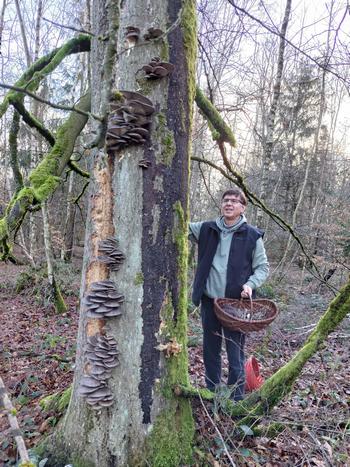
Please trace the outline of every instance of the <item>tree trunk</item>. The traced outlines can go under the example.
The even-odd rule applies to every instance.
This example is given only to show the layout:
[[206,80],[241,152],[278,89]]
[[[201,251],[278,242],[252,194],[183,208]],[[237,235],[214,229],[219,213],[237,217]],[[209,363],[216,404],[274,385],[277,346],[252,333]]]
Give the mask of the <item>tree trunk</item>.
[[[50,465],[61,465],[65,462],[99,466],[126,466],[145,465],[174,467],[190,463],[194,425],[189,401],[174,397],[173,388],[175,384],[188,384],[186,340],[187,305],[186,277],[187,273],[187,231],[189,152],[192,106],[195,90],[196,21],[195,2],[191,0],[147,1],[130,1],[126,4],[113,1],[95,0],[92,13],[95,36],[106,37],[108,17],[110,44],[94,38],[92,49],[93,112],[103,114],[109,96],[119,97],[115,90],[137,91],[150,98],[155,109],[152,119],[150,140],[142,146],[131,146],[108,156],[102,143],[95,152],[85,246],[76,368],[71,402],[65,420],[52,441]],[[104,333],[117,341],[120,363],[107,383],[115,401],[111,407],[94,411],[78,393],[83,374],[89,374],[91,366],[86,365],[85,347],[88,337]],[[93,282],[109,278],[116,282],[118,291],[125,296],[122,316],[102,319],[87,317],[84,300]],[[111,236],[116,237],[126,258],[119,271],[109,272],[106,265],[97,260],[99,242]],[[155,56],[175,65],[174,73],[159,80],[147,80],[139,70]],[[138,45],[125,52],[125,31],[128,26],[138,27],[141,31]],[[171,31],[159,40],[144,41],[143,36],[150,27],[157,27],[164,32],[172,25]],[[149,161],[149,169],[142,169],[138,164],[143,158]],[[117,58],[113,41],[118,33]]]
[[56,281],[54,270],[54,261],[52,251],[52,244],[51,240],[49,218],[47,208],[47,201],[43,201],[41,205],[43,220],[44,239],[45,253],[47,265],[48,279],[51,288],[51,292],[54,306],[57,312],[58,313],[62,313],[67,311],[67,307],[61,294],[59,286]]
[[[263,150],[262,173],[260,199],[265,202],[266,202],[267,193],[269,181],[269,174],[274,144],[275,120],[281,91],[282,77],[284,62],[285,39],[291,8],[291,0],[287,0],[281,30],[276,77],[273,88],[272,100],[266,123],[266,137],[263,143]],[[257,225],[262,227],[262,211],[257,211]]]
[[73,186],[74,176],[74,171],[70,171],[67,198],[67,205],[65,225],[64,233],[63,246],[61,252],[61,259],[67,262],[71,260],[73,248],[74,238],[75,219],[76,213],[76,205],[72,203]]

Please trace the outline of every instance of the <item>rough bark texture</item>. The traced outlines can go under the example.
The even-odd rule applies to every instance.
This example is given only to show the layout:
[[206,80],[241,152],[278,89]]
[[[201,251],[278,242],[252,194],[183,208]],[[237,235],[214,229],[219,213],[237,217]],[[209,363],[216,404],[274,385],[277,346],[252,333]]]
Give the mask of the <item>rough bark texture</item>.
[[[195,6],[192,0],[164,2],[142,0],[120,5],[117,62],[107,44],[94,41],[92,59],[93,113],[103,109],[106,99],[117,90],[137,91],[151,99],[156,110],[153,116],[150,140],[143,146],[130,146],[112,157],[106,155],[102,147],[95,153],[92,187],[85,245],[84,266],[81,294],[83,298],[92,281],[109,278],[115,281],[119,291],[125,295],[124,313],[121,317],[93,322],[86,317],[82,306],[78,340],[77,367],[74,381],[72,398],[65,421],[54,441],[55,458],[50,465],[62,465],[62,460],[75,464],[79,458],[85,467],[90,464],[101,467],[145,465],[174,467],[190,462],[193,431],[193,422],[189,401],[173,397],[174,383],[188,384],[186,341],[186,296],[187,238],[186,232],[191,111],[195,90],[194,84],[196,37],[195,20]],[[95,412],[76,394],[81,374],[88,372],[84,359],[84,347],[87,336],[102,331],[114,337],[118,343],[120,365],[114,371],[108,385],[114,394],[115,402],[111,408]],[[115,236],[126,259],[118,272],[108,273],[105,265],[95,265],[97,241],[111,235]],[[143,44],[125,51],[125,27],[134,26],[141,30],[140,43],[150,27],[156,27],[166,31],[176,20],[178,25],[163,39]],[[114,26],[107,22],[118,8],[119,2],[109,2],[109,8],[100,0],[94,2],[92,17],[95,21],[94,32],[103,35]],[[148,81],[139,70],[155,56],[175,64],[174,74],[160,80]],[[142,169],[137,162],[146,157],[151,163],[149,169]],[[114,80],[112,93],[109,88],[109,69]],[[181,25],[178,18],[182,8]]]

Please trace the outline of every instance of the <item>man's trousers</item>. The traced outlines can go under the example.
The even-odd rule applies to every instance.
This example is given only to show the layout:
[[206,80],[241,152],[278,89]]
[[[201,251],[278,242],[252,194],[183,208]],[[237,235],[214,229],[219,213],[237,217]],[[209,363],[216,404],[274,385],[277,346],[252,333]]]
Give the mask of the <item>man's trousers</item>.
[[201,301],[201,312],[203,331],[203,355],[205,370],[205,379],[207,388],[213,391],[221,384],[221,357],[222,337],[225,341],[229,365],[229,369],[227,383],[232,389],[231,398],[236,401],[241,400],[244,396],[245,377],[244,364],[244,352],[245,334],[239,331],[232,331],[222,327],[214,312],[214,300],[203,295]]

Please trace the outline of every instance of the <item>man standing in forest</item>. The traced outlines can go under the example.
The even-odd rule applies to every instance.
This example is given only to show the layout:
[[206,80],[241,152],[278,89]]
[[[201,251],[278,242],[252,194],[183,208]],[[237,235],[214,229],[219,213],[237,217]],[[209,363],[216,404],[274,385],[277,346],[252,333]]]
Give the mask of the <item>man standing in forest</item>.
[[221,214],[215,221],[190,223],[190,238],[198,243],[198,263],[194,281],[192,299],[195,306],[201,304],[201,311],[203,331],[203,355],[205,370],[205,377],[207,388],[213,391],[221,384],[221,360],[222,330],[224,335],[229,365],[229,370],[227,384],[232,388],[231,399],[235,401],[241,400],[244,396],[245,377],[244,366],[244,352],[245,334],[239,331],[231,331],[222,327],[214,312],[214,298],[248,298],[254,296],[254,292],[267,278],[269,267],[262,238],[264,234],[260,230],[248,224],[244,214],[247,203],[244,193],[237,187],[224,192],[222,197]]

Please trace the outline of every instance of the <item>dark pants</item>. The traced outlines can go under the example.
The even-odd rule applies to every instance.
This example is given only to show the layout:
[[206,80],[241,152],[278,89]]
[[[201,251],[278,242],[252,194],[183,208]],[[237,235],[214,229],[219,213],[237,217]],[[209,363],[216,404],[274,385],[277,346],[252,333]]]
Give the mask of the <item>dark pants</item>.
[[201,302],[201,311],[203,331],[203,355],[205,370],[205,377],[207,388],[214,391],[221,381],[221,356],[222,338],[224,336],[229,365],[229,372],[227,381],[227,385],[232,387],[232,393],[231,398],[235,400],[241,400],[244,396],[245,377],[244,364],[244,352],[245,334],[238,331],[231,331],[222,327],[215,314],[213,299],[207,297],[203,294]]

